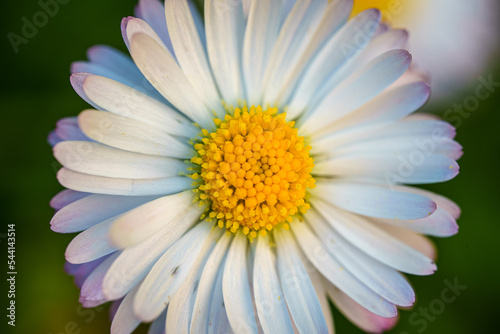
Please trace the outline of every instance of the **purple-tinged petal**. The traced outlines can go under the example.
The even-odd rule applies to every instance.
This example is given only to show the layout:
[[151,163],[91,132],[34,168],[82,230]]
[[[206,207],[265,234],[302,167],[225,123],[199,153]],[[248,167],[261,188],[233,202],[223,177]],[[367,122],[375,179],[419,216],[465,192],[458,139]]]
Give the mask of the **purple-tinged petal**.
[[[83,89],[83,84],[86,78],[92,75],[91,73],[77,73],[73,72],[73,73],[70,77],[70,81],[73,88],[78,95],[89,104],[95,108],[96,109],[101,109],[98,105],[93,102],[85,93]],[[82,68],[77,68],[80,69]]]
[[[91,273],[103,262],[111,255],[107,255],[105,256],[90,262],[86,263],[79,264],[73,266],[77,266],[77,270],[72,274],[74,277],[74,281],[76,286],[80,289],[82,288],[84,282]],[[69,262],[66,263],[70,264]]]
[[109,310],[109,318],[110,322],[112,322],[118,310],[118,309],[122,302],[124,298],[120,298],[122,299],[114,300],[111,304]]
[[60,210],[66,206],[89,195],[89,193],[74,191],[69,189],[65,189],[60,192],[53,197],[50,202],[50,206],[56,210]]
[[67,117],[61,119],[57,122],[55,132],[60,139],[67,141],[72,141],[76,140],[83,141],[91,141],[88,137],[84,135],[79,126],[78,121],[76,117]]
[[107,301],[102,292],[102,283],[105,275],[107,271],[120,252],[115,252],[110,256],[105,259],[96,269],[91,272],[89,276],[85,280],[81,288],[80,301],[84,307],[93,307],[101,304]]
[[49,133],[47,140],[50,146],[54,146],[58,143],[64,140],[62,139],[57,135],[55,130]]

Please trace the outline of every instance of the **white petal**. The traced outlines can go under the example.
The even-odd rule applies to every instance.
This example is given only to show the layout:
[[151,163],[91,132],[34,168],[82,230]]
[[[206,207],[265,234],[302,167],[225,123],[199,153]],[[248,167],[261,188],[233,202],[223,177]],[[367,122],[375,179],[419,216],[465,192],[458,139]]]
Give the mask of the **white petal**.
[[[277,38],[280,26],[280,22],[275,18],[280,15],[281,5],[281,1],[253,0],[250,8],[250,12],[244,39],[243,52],[243,69],[245,80],[248,99],[253,104],[257,104],[261,102],[262,84],[264,74],[275,42]],[[259,49],[259,53],[254,51]]]
[[169,53],[153,38],[143,33],[136,33],[131,41],[131,54],[135,62],[143,74],[160,93],[170,102],[184,114],[205,128],[212,126],[212,122],[210,113],[201,100],[181,69]]
[[369,102],[362,106],[357,110],[341,118],[329,127],[329,131],[335,131],[339,129],[346,128],[354,125],[369,124],[375,122],[380,123],[397,121],[422,107],[428,99],[430,95],[430,87],[424,82],[416,82],[387,90]]
[[[223,286],[224,264],[223,262],[220,268],[219,267],[213,289],[213,295],[211,298],[209,307],[210,311],[208,327],[208,334],[218,334],[220,333],[231,334],[235,333],[231,327],[227,313],[224,301],[223,292]],[[205,334],[205,331],[201,332]],[[195,331],[190,333],[196,333]]]
[[[334,322],[333,315],[331,311],[329,302],[327,298],[327,294],[324,286],[326,282],[323,282],[323,278],[321,274],[316,270],[309,270],[308,273],[315,290],[317,296],[322,308],[328,328],[328,333],[335,334]],[[296,330],[296,328],[293,329]]]
[[189,0],[188,1],[188,3],[190,7],[192,16],[195,24],[197,28],[199,37],[200,37],[201,41],[205,48],[206,50],[206,41],[205,26],[200,12],[195,3],[195,1]]
[[[332,33],[323,48],[321,48],[311,61],[298,84],[294,95],[287,109],[287,113],[290,118],[294,118],[300,114],[309,104],[312,98],[322,87],[328,78],[334,75],[338,71],[356,54],[362,50],[365,45],[369,42],[375,30],[372,28],[378,26],[380,19],[380,13],[376,10],[368,10],[361,13],[350,20],[345,24],[352,8],[352,1],[337,1],[328,5],[334,12],[328,16],[325,15],[324,21],[340,24],[334,28],[341,29],[335,34]],[[360,30],[364,32],[362,39],[359,39]],[[351,44],[356,41],[355,47]]]
[[212,110],[216,111],[221,118],[225,113],[221,103],[221,99],[218,93],[208,62],[205,48],[201,41],[187,0],[167,0],[165,3],[165,11],[167,20],[168,28],[179,64],[185,75],[207,107]]
[[120,304],[111,324],[111,334],[128,334],[133,332],[139,325],[142,321],[133,313],[133,301],[136,295],[139,286],[136,286],[123,300]]
[[203,212],[204,208],[197,203],[193,203],[194,195],[192,191],[188,190],[178,194],[163,197],[145,204],[137,208],[126,213],[116,220],[110,231],[110,238],[114,244],[123,248],[134,245],[152,236],[164,227],[169,226],[173,229],[176,225],[190,210],[199,215]]
[[92,194],[74,202],[63,208],[55,214],[50,223],[52,230],[61,233],[69,233],[82,231],[95,225],[107,219],[127,211],[157,198],[156,196],[143,196],[139,197],[129,196],[115,196]]
[[205,3],[205,24],[208,54],[212,70],[222,96],[225,101],[228,105],[237,105],[238,102],[245,99],[243,88],[241,60],[245,23],[243,9],[241,1],[225,0],[207,0]]
[[433,214],[428,217],[416,220],[405,220],[383,219],[379,219],[373,218],[372,220],[377,223],[388,224],[393,226],[405,228],[416,232],[438,237],[447,237],[458,233],[458,226],[455,219],[447,212],[438,205],[437,209]]
[[276,259],[269,245],[271,241],[269,237],[265,238],[260,236],[258,239],[256,249],[253,275],[254,295],[260,323],[265,333],[289,333],[293,332],[292,326],[276,269]]
[[111,253],[117,250],[109,241],[107,237],[108,232],[111,226],[114,222],[116,218],[111,218],[90,228],[79,234],[71,241],[66,250],[65,255],[66,260],[76,264],[89,262],[95,260]]
[[318,136],[322,134],[329,124],[343,116],[355,110],[378,95],[388,86],[403,74],[409,66],[411,62],[411,55],[405,50],[392,50],[378,57],[364,67],[353,74],[339,85],[316,106],[311,109],[305,115],[300,128],[302,133]]
[[337,259],[342,266],[350,272],[358,279],[377,294],[392,303],[402,306],[412,306],[415,300],[415,295],[411,286],[399,272],[379,262],[355,247],[338,234],[314,209],[310,209],[307,214],[306,218],[311,228],[322,242],[329,254]]
[[124,117],[138,121],[148,125],[172,135],[190,138],[195,137],[199,130],[186,118],[165,104],[135,89],[105,77],[99,76],[89,76],[84,79],[83,87],[85,94],[93,101],[103,109]]
[[192,148],[164,132],[143,123],[108,112],[93,110],[87,110],[80,113],[78,117],[80,127],[85,134],[91,138],[104,144],[114,147],[129,151],[145,154],[165,156],[177,158],[189,158],[193,156],[194,152]]
[[420,195],[425,196],[430,198],[436,202],[437,206],[443,209],[451,215],[454,219],[458,219],[460,217],[461,211],[460,207],[455,203],[449,199],[443,196],[439,195],[427,190],[406,186],[395,186],[394,189],[399,191],[403,191]]
[[247,255],[247,248],[248,240],[246,236],[240,232],[234,238],[228,252],[223,274],[223,297],[225,306],[227,311],[227,315],[232,328],[235,333],[258,333],[254,313],[248,275],[248,269],[246,265]]
[[402,29],[393,29],[389,28],[388,30],[379,34],[372,39],[366,48],[364,48],[351,65],[351,67],[355,65],[359,67],[364,65],[378,56],[382,54],[391,50],[398,49],[406,49],[409,35],[407,31]]
[[164,157],[154,156],[131,152],[113,148],[97,143],[74,141],[65,141],[54,146],[54,157],[65,167],[77,172],[93,175],[114,178],[148,179],[157,178],[172,177],[177,176],[180,172],[185,171],[186,164],[180,160]]
[[[370,61],[388,51],[396,49],[406,49],[406,42],[408,37],[406,32],[401,30],[393,30],[388,28],[385,24],[378,25],[371,24],[362,27],[357,31],[361,31],[352,42],[344,43],[342,47],[345,53],[352,56],[347,63],[338,70],[334,75],[330,76],[324,84],[313,95],[310,105],[314,105],[320,101],[334,89],[338,85],[352,74],[364,66]],[[376,9],[368,9],[359,15],[370,12],[374,15],[380,17],[380,12]],[[406,75],[410,71],[406,71],[400,79]],[[421,78],[419,81],[426,81]]]
[[360,214],[380,218],[403,219],[417,219],[426,217],[433,213],[437,208],[436,203],[429,198],[424,196],[401,191],[395,191],[387,187],[379,185],[338,180],[334,181],[321,180],[316,187],[310,191],[314,196],[343,209]]
[[423,254],[432,260],[436,260],[437,256],[437,252],[436,247],[432,241],[428,238],[412,231],[398,227],[386,225],[381,225],[378,227],[392,236]]
[[295,4],[285,21],[280,31],[279,37],[274,46],[264,78],[262,89],[264,96],[264,104],[270,103],[271,105],[275,105],[283,81],[287,79],[294,67],[300,59],[303,53],[307,51],[308,46],[321,22],[321,19],[327,7],[328,1],[324,0],[298,0]]
[[[339,156],[351,154],[366,153],[378,153],[385,154],[390,153],[402,156],[407,160],[414,161],[419,161],[412,164],[417,165],[423,162],[413,156],[418,152],[428,159],[434,154],[441,154],[455,160],[459,159],[462,154],[462,147],[456,142],[448,138],[439,136],[423,135],[412,136],[408,134],[397,137],[373,138],[369,140],[360,141],[338,147],[333,149],[331,148],[321,152],[326,156]],[[411,123],[413,122],[399,122],[400,124]],[[399,127],[395,123],[394,127]]]
[[166,329],[168,333],[176,332],[183,333],[190,333],[190,325],[193,314],[194,304],[198,294],[198,283],[205,267],[208,259],[218,242],[216,239],[212,242],[205,242],[205,243],[190,271],[188,275],[171,300],[168,306],[168,310],[166,322]]
[[347,240],[374,258],[383,263],[400,271],[417,275],[428,275],[434,273],[436,266],[432,260],[421,253],[403,243],[367,221],[360,217],[335,208],[320,201],[315,201],[314,206],[321,214],[325,220],[329,222],[332,227]]
[[397,313],[397,309],[393,304],[382,298],[347,270],[344,269],[334,256],[328,253],[326,248],[304,223],[295,222],[292,227],[295,236],[307,258],[311,261],[321,274],[326,277],[329,281],[354,299],[363,306],[373,312],[386,317],[394,317]]
[[340,290],[333,285],[325,282],[325,286],[332,302],[336,305],[340,312],[346,316],[350,321],[364,331],[371,333],[381,333],[391,329],[394,327],[399,317],[389,318],[383,318],[369,311],[360,305]]
[[297,246],[294,241],[292,235],[288,232],[277,229],[274,229],[274,235],[277,246],[277,256],[278,270],[281,284],[288,308],[295,324],[301,333],[328,333],[328,328],[321,306],[307,272],[298,253]]
[[159,195],[165,195],[174,194],[192,188],[192,181],[185,176],[156,179],[138,180],[132,179],[110,178],[91,175],[75,172],[65,168],[61,168],[57,174],[58,181],[65,187],[78,191],[112,195],[140,196]]
[[190,333],[204,333],[209,326],[209,320],[211,300],[214,293],[215,286],[214,285],[217,278],[217,274],[223,265],[227,250],[228,247],[233,237],[229,234],[225,233],[217,243],[206,263],[204,267],[203,272],[199,281],[197,293],[193,309],[193,317],[191,318],[190,329]]
[[[109,299],[117,299],[122,297],[144,278],[156,262],[160,256],[190,228],[195,223],[199,221],[199,211],[195,210],[189,210],[182,218],[174,220],[169,224],[168,223],[152,236],[138,245],[125,248],[110,268],[103,281],[103,293]],[[139,222],[137,225],[142,226]]]
[[[164,309],[188,275],[204,243],[209,237],[212,227],[211,223],[204,222],[198,224],[179,240],[160,257],[142,283],[138,291],[134,301],[134,312],[143,322],[148,322],[156,318]],[[212,234],[209,241],[214,242],[216,235]]]
[[254,0],[242,0],[243,6],[244,16],[247,21],[249,16],[250,15],[251,5],[253,1]]
[[[83,89],[83,84],[86,78],[93,75],[90,73],[81,73],[77,72],[79,73],[73,73],[70,77],[70,82],[73,88],[78,95],[85,101],[89,104],[96,109],[101,109],[101,107],[99,106],[89,98],[86,94]],[[104,74],[100,74],[98,75],[102,75]],[[84,70],[86,69],[81,69]]]
[[[316,162],[314,173],[321,176],[359,176],[388,182],[390,184],[425,184],[443,182],[454,178],[459,173],[459,167],[455,160],[441,154],[434,154],[426,155],[421,151],[406,144],[410,148],[406,151],[393,151],[398,153],[386,152],[390,147],[384,147],[384,151],[379,152],[375,149],[345,154],[323,161]],[[414,152],[419,152],[421,157],[418,164],[411,164],[408,159],[414,157]]]
[[399,122],[379,122],[374,120],[374,122],[363,124],[355,125],[351,128],[341,130],[316,140],[312,144],[311,154],[321,154],[322,152],[333,151],[338,148],[361,142],[369,142],[381,139],[392,138],[397,141],[401,137],[431,137],[434,141],[439,142],[448,139],[453,139],[456,134],[455,128],[448,123],[441,121],[432,120],[408,121],[404,120]]
[[[71,66],[71,71],[72,75],[70,78],[72,85],[79,95],[96,108],[94,103],[88,101],[81,87],[83,83],[81,79],[92,74],[105,77],[116,81],[140,91],[145,94],[164,103],[168,103],[154,88],[145,78],[130,57],[122,52],[107,46],[98,46],[89,49],[88,56],[91,62],[74,62]],[[124,18],[123,22],[128,22],[128,18]]]
[[286,20],[297,0],[282,0],[282,5],[280,19],[280,26],[282,26],[285,20]]
[[163,42],[163,41],[149,24],[143,20],[138,18],[132,17],[125,17],[122,21],[122,34],[125,42],[130,52],[132,41],[136,35],[142,34],[146,35],[152,39],[168,54],[170,58],[175,59],[167,47]]

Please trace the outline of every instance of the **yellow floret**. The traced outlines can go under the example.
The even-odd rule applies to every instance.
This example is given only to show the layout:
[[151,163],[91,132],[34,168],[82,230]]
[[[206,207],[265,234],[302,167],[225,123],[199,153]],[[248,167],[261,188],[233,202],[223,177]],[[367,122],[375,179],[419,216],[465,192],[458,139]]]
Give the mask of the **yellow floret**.
[[287,122],[285,113],[278,114],[276,107],[263,110],[261,106],[255,107],[235,108],[232,113],[225,116],[224,120],[216,119],[217,129],[213,132],[202,129],[203,137],[194,144],[197,155],[191,159],[192,163],[199,166],[190,177],[198,183],[198,199],[209,204],[209,217],[217,220],[217,225],[234,233],[240,230],[253,240],[258,233],[264,236],[276,226],[281,224],[284,229],[289,230],[288,223],[296,213],[305,213],[310,206],[304,201],[308,187],[313,189],[315,182],[311,174],[315,162],[309,155],[310,146],[305,145],[303,137],[299,137],[293,122]]

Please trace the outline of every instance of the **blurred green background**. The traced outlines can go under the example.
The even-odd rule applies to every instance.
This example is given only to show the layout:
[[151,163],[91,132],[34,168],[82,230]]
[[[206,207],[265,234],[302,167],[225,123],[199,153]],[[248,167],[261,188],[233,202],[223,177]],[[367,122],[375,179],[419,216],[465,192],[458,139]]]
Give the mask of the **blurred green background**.
[[[0,293],[2,297],[0,333],[107,333],[110,326],[107,307],[85,311],[78,303],[78,291],[71,278],[63,270],[65,248],[73,236],[54,233],[48,228],[53,211],[48,204],[52,196],[62,189],[54,177],[58,166],[45,139],[59,118],[76,115],[87,106],[74,92],[69,83],[69,66],[72,61],[85,59],[86,48],[96,44],[106,44],[125,50],[120,31],[120,19],[131,14],[137,0],[72,0],[60,7],[59,13],[50,19],[27,44],[20,45],[18,54],[14,52],[6,36],[8,32],[20,33],[23,17],[30,17],[41,9],[36,1],[2,1],[2,68],[0,96],[1,116],[0,142],[1,146],[1,180],[0,201],[2,220],[0,261],[3,274]],[[495,92],[458,125],[458,140],[464,147],[465,154],[460,161],[461,173],[454,181],[427,187],[453,199],[463,208],[463,215],[459,221],[460,233],[452,238],[434,240],[439,248],[438,271],[431,277],[410,277],[419,298],[413,310],[401,312],[399,324],[391,333],[489,333],[498,328],[498,301],[500,297],[500,279],[499,250],[500,222],[498,216],[500,199],[498,166],[500,154],[499,126],[500,122],[500,90]],[[6,326],[7,289],[5,274],[7,270],[7,258],[5,233],[7,224],[16,224],[16,263],[17,267],[16,298],[17,315],[15,328]],[[425,331],[421,323],[412,323],[410,317],[421,308],[436,306],[447,281],[455,281],[467,287],[455,301],[445,305],[444,310],[427,321]],[[426,111],[442,115],[456,103],[461,103],[468,95],[473,95],[478,82],[471,82],[470,88],[442,103],[426,107]],[[334,309],[337,333],[361,333],[351,324]],[[500,81],[499,64],[494,65],[483,73]],[[414,322],[424,318],[420,315],[414,315]],[[141,327],[137,332],[145,332],[145,327]]]

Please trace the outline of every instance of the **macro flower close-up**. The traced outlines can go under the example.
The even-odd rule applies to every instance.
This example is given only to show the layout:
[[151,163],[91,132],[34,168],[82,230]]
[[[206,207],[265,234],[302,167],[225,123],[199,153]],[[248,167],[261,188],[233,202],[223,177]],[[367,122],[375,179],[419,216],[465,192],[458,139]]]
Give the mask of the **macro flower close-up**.
[[[428,276],[436,270],[434,246],[423,235],[450,236],[456,233],[460,208],[450,200],[414,185],[447,181],[457,176],[462,148],[454,139],[455,131],[451,125],[426,114],[413,114],[429,99],[430,89],[425,77],[412,70],[412,57],[406,49],[408,33],[381,23],[381,11],[369,8],[350,18],[353,1],[206,1],[204,22],[187,0],[140,1],[133,17],[123,18],[121,30],[131,57],[107,46],[95,46],[88,51],[88,61],[73,63],[71,81],[76,92],[93,107],[72,118],[62,119],[48,138],[62,167],[56,177],[66,189],[53,198],[51,204],[57,210],[50,227],[60,233],[80,232],[66,249],[67,270],[81,288],[80,301],[85,308],[113,301],[112,333],[131,333],[141,322],[152,323],[153,332],[190,333],[326,333],[334,331],[327,298],[356,325],[367,332],[381,332],[395,326],[399,307],[413,306],[416,294],[402,273]],[[433,146],[425,156],[417,150],[419,145]]]
[[21,16],[19,29],[7,22],[12,31],[6,34],[16,61],[6,60],[5,111],[3,138],[5,156],[2,201],[7,229],[0,232],[0,245],[7,248],[6,333],[86,334],[259,333],[480,333],[494,324],[495,280],[500,277],[494,258],[495,237],[500,230],[495,224],[498,142],[496,135],[498,92],[497,72],[488,72],[498,49],[495,14],[490,0],[479,0],[469,7],[440,1],[288,0],[140,0],[79,3],[66,0],[40,0],[33,14]]

